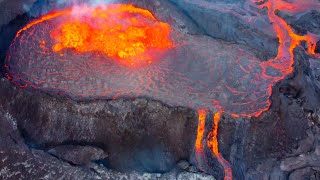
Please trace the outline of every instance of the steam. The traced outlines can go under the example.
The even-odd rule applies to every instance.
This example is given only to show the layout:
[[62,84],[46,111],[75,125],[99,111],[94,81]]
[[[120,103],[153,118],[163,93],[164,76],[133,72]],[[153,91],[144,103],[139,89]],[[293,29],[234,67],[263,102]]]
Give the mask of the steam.
[[57,3],[59,5],[67,5],[65,4],[72,5],[82,5],[86,4],[84,5],[94,6],[107,5],[115,2],[117,0],[58,0]]
[[37,0],[32,6],[28,5],[25,5],[24,8],[28,13],[29,16],[34,17],[38,17],[42,15],[48,14],[49,12],[66,9],[67,8],[73,8],[76,12],[78,7],[85,6],[89,6],[94,7],[103,5],[107,5],[118,2],[116,1],[118,0],[55,0]]
[[117,0],[87,0],[88,2],[86,3],[92,6],[109,5],[108,4],[116,3],[114,2]]

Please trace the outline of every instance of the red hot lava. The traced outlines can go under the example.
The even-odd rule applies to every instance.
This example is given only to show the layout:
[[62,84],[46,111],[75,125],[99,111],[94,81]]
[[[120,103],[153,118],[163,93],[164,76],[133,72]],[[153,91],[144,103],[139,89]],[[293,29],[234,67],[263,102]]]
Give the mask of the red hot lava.
[[94,51],[99,51],[112,58],[121,62],[122,64],[132,66],[139,66],[149,64],[151,64],[153,60],[150,56],[150,49],[161,49],[165,50],[173,47],[173,44],[170,39],[170,26],[169,24],[157,21],[156,19],[149,11],[129,5],[119,4],[115,4],[107,6],[108,7],[103,6],[96,8],[84,7],[76,8],[77,12],[82,12],[79,17],[68,19],[50,34],[57,43],[53,46],[53,52],[59,52],[66,48],[70,48],[79,53]]
[[100,52],[124,65],[135,67],[151,64],[156,58],[151,54],[156,50],[160,50],[164,51],[173,47],[173,42],[171,41],[170,34],[171,29],[169,24],[158,21],[149,11],[129,5],[123,4],[113,4],[108,6],[90,7],[84,6],[51,13],[42,17],[38,20],[32,22],[18,32],[16,37],[19,37],[23,31],[27,31],[31,27],[43,22],[59,17],[61,17],[61,24],[51,32],[51,36],[56,43],[52,48],[53,52],[60,52],[64,49],[68,48],[73,50],[77,53],[94,52]]

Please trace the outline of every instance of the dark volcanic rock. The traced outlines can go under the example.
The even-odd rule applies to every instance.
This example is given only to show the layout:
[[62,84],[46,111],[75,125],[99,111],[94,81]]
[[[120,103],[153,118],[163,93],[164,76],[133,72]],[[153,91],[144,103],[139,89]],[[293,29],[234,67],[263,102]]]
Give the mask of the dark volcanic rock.
[[[105,101],[106,104],[110,103],[114,109],[107,109],[109,116],[101,114],[94,117],[89,117],[88,106],[83,105],[87,103],[78,104],[78,108],[77,117],[73,117],[61,114],[59,107],[77,103],[54,98],[41,93],[31,92],[15,88],[3,78],[0,85],[1,94],[5,93],[7,97],[1,96],[0,111],[0,162],[0,179],[57,179],[61,178],[70,179],[98,179],[127,180],[131,179],[152,180],[161,179],[166,180],[184,177],[190,179],[198,178],[205,179],[215,179],[211,176],[194,173],[189,174],[176,172],[162,174],[142,174],[134,172],[128,173],[118,173],[92,163],[91,161],[99,160],[109,166],[120,168],[126,167],[131,170],[135,168],[151,170],[153,171],[157,168],[167,168],[172,167],[174,162],[166,164],[165,160],[173,161],[178,158],[187,159],[193,150],[196,122],[195,112],[182,108],[170,108],[161,103],[143,99],[133,100],[123,100]],[[133,115],[124,113],[125,109],[117,115],[115,105],[118,101],[121,105],[125,103],[144,102],[144,106],[135,105],[134,107],[139,109],[148,107],[149,116],[144,115],[145,121],[139,118],[141,114],[134,112],[138,116],[130,120]],[[112,117],[115,121],[119,121],[118,128],[111,123],[109,131],[114,131],[108,135],[108,126],[102,123],[96,125],[84,122],[100,117],[105,121]],[[48,113],[47,104],[59,117],[39,116],[43,109]],[[142,130],[137,129],[134,125],[140,121],[145,123],[149,119],[150,126],[146,128],[139,126]],[[162,122],[159,113],[168,121]],[[106,157],[105,152],[110,153],[111,157]],[[160,111],[161,107],[165,108],[166,112]],[[173,157],[181,153],[183,157]],[[85,167],[74,165],[86,165]],[[22,108],[23,104],[27,107]],[[175,149],[173,152],[170,147]],[[176,138],[184,138],[179,140]],[[97,148],[98,146],[104,149]]]
[[[292,169],[281,169],[279,159],[307,153],[314,148],[315,135],[319,133],[312,128],[318,128],[313,125],[307,117],[308,112],[316,112],[316,108],[320,106],[319,89],[315,80],[315,74],[311,74],[312,70],[310,69],[309,60],[312,61],[308,56],[304,54],[302,49],[296,49],[295,54],[296,59],[294,73],[278,83],[274,87],[271,99],[272,103],[270,110],[261,115],[260,117],[249,120],[243,119],[240,121],[227,116],[220,121],[219,134],[219,148],[225,158],[230,161],[233,167],[233,172],[235,177],[241,179],[247,178],[252,179],[259,179],[263,177],[267,178],[286,177],[290,171],[303,167],[313,166],[314,162],[307,163],[307,159],[304,163],[307,165],[297,167]],[[289,164],[295,166],[296,162],[299,158],[294,158]],[[317,121],[317,115],[314,113],[310,117]],[[318,156],[314,155],[311,159],[317,161]]]
[[23,14],[29,10],[32,5],[36,0],[0,0],[0,27],[6,24],[15,18],[16,18],[16,16]]
[[16,118],[19,130],[20,130],[30,146],[40,148],[51,148],[58,145],[92,145],[103,149],[110,155],[107,159],[110,166],[120,170],[128,169],[132,169],[152,171],[166,171],[173,167],[176,161],[180,159],[188,159],[192,153],[197,125],[196,113],[190,109],[169,107],[159,102],[143,99],[128,100],[122,99],[106,101],[99,101],[78,103],[48,96],[40,93],[32,93],[19,89],[13,88],[6,79],[1,80],[0,98],[1,106],[5,107],[11,115]]
[[[269,33],[273,31],[265,32],[264,31],[270,30],[270,23],[260,19],[261,14],[250,10],[243,1],[225,0],[217,0],[208,2],[204,0],[191,1],[189,0],[170,0],[175,3],[186,12],[199,27],[208,35],[212,37],[238,43],[243,44],[255,49],[260,50],[257,56],[262,59],[266,60],[276,56],[278,44],[274,35]],[[251,21],[257,24],[252,24],[250,20],[248,20],[253,18],[257,21]]]
[[17,148],[1,148],[0,155],[0,159],[2,162],[0,165],[0,175],[1,179],[57,179],[61,178],[70,179],[99,179],[98,177],[94,178],[96,176],[94,172],[91,172],[78,167],[73,167],[68,164],[61,161],[41,151]]
[[87,170],[82,169],[78,167],[73,167],[68,164],[61,161],[47,154],[42,151],[29,149],[25,144],[23,139],[20,134],[17,128],[17,123],[16,119],[7,112],[3,110],[0,106],[0,150],[0,179],[56,179],[60,178],[73,179],[87,179],[95,176],[95,173]]
[[84,165],[88,164],[92,161],[96,161],[105,159],[107,156],[103,150],[95,147],[87,146],[86,146],[85,146],[63,145],[65,146],[59,146],[49,150],[48,152],[58,158],[73,164],[78,165]]
[[320,40],[319,40],[316,45],[315,53],[316,52],[318,54],[320,54]]
[[211,178],[213,177],[205,174],[200,174],[194,173],[187,172],[179,174],[178,178],[176,179],[179,180],[215,180]]
[[306,167],[308,168],[298,169],[290,174],[289,179],[290,180],[306,179],[315,180],[320,179],[320,168],[318,168]]
[[304,15],[298,16],[293,16],[289,14],[281,13],[279,13],[280,16],[286,20],[286,21],[297,33],[302,34],[306,34],[309,32],[315,34],[320,34],[320,12],[315,10],[302,14]]

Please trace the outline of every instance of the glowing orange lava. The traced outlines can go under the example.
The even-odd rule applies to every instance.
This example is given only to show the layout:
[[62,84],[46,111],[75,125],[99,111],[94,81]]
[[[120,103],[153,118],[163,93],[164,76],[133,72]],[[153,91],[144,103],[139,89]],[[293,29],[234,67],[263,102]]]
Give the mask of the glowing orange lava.
[[22,32],[27,30],[33,26],[35,25],[43,22],[60,16],[65,15],[71,12],[71,10],[65,10],[67,11],[57,12],[53,12],[46,15],[37,20],[34,21],[28,24],[17,32],[16,37],[16,38],[20,36]]
[[208,140],[208,146],[212,148],[212,152],[217,156],[219,155],[218,142],[218,138],[217,140],[218,134],[218,127],[221,117],[221,113],[220,111],[214,114],[214,123],[212,132],[210,132],[208,136],[213,138],[210,140]]
[[209,132],[207,142],[209,148],[210,146],[213,153],[217,158],[219,162],[222,166],[224,170],[224,180],[232,180],[232,172],[230,164],[225,160],[219,151],[218,138],[218,129],[222,111],[220,109],[220,111],[214,114],[214,123],[212,132]]
[[[218,161],[222,166],[224,170],[224,180],[232,180],[232,170],[230,165],[223,157],[219,151],[218,138],[218,128],[221,117],[222,111],[221,109],[220,111],[214,114],[214,122],[213,129],[208,135],[207,142],[207,146],[211,148],[212,153],[214,154]],[[198,125],[197,136],[195,145],[196,151],[197,161],[200,165],[201,166],[202,157],[204,157],[204,148],[202,142],[204,135],[205,131],[206,113],[208,113],[204,110],[198,110]]]
[[198,110],[198,126],[196,142],[195,146],[197,154],[198,153],[203,153],[204,149],[202,142],[204,135],[205,128],[206,112],[205,110]]
[[294,64],[294,56],[293,52],[296,47],[300,45],[301,42],[306,42],[307,46],[307,52],[312,55],[316,55],[315,51],[317,39],[315,35],[310,34],[306,35],[300,35],[296,34],[287,22],[276,14],[277,11],[296,12],[302,11],[309,8],[314,4],[301,1],[298,1],[294,4],[282,1],[274,0],[270,0],[259,6],[261,8],[267,7],[268,11],[268,16],[271,22],[273,22],[273,27],[279,40],[278,54],[275,59],[271,60],[266,63],[266,67],[271,66],[275,68],[278,68],[283,75],[279,80],[283,78],[288,74],[292,73],[293,69],[292,65]]
[[65,49],[72,49],[79,53],[90,52],[100,52],[117,61],[124,65],[133,66],[140,66],[152,63],[154,55],[160,51],[169,49],[175,47],[170,37],[171,28],[169,24],[159,21],[147,10],[136,7],[130,4],[113,4],[108,6],[90,7],[84,6],[57,12],[50,13],[30,23],[17,33],[16,38],[20,36],[22,32],[27,30],[33,26],[46,21],[59,17],[64,17],[63,23],[51,32],[51,36],[56,42],[52,49],[55,52],[60,52]]
[[56,43],[53,47],[53,52],[59,52],[67,48],[72,49],[80,53],[97,51],[102,53],[115,60],[119,60],[123,64],[133,66],[138,66],[152,63],[152,59],[151,54],[153,49],[168,49],[173,47],[173,44],[170,39],[170,33],[171,29],[169,24],[157,21],[156,19],[149,11],[125,4],[114,4],[112,5],[95,8],[91,7],[85,7],[77,9],[77,12],[82,12],[84,13],[74,15],[73,17],[66,20],[62,25],[58,27],[51,33],[51,37],[55,39]]
[[206,110],[198,110],[198,124],[197,135],[195,144],[196,154],[196,158],[197,168],[203,171],[205,171],[205,167],[207,166],[207,162],[208,163],[205,155],[203,143],[202,143],[205,133],[206,115]]

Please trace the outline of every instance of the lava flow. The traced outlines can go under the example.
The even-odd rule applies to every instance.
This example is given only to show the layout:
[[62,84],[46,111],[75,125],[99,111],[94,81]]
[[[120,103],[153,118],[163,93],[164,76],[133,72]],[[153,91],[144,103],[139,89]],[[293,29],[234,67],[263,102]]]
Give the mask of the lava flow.
[[198,168],[203,171],[205,171],[205,167],[207,166],[207,160],[205,156],[203,143],[202,142],[204,138],[205,133],[206,115],[206,110],[198,110],[198,125],[196,141],[195,143],[196,157],[197,168]]
[[[294,0],[294,4],[278,0],[263,1],[259,0],[250,0],[256,2],[258,8],[267,8],[270,21],[279,41],[278,53],[275,59],[263,62],[256,57],[254,52],[241,45],[222,41],[204,36],[199,36],[173,31],[169,24],[160,21],[148,11],[131,5],[119,4],[96,7],[81,7],[51,13],[32,22],[18,32],[16,37],[9,49],[5,67],[8,73],[8,79],[22,87],[29,87],[75,99],[93,99],[123,97],[149,97],[163,102],[172,106],[187,106],[194,109],[207,109],[199,111],[199,121],[198,132],[195,147],[198,157],[203,156],[205,147],[209,147],[224,168],[225,179],[232,179],[231,167],[223,158],[218,149],[218,127],[220,118],[223,113],[238,117],[257,117],[270,107],[270,98],[273,85],[284,77],[293,72],[294,56],[293,50],[304,40],[308,47],[307,52],[314,56],[315,50],[316,36],[310,34],[304,35],[297,35],[283,19],[276,14],[277,11],[287,11],[293,13],[308,9],[313,5]],[[212,133],[205,134],[206,115],[208,111],[216,112],[217,108],[219,112],[215,114]],[[177,33],[184,46],[175,46],[177,39]]]
[[306,42],[307,46],[307,52],[312,55],[316,55],[315,51],[316,47],[317,37],[311,34],[304,35],[300,35],[296,34],[292,28],[288,25],[286,21],[277,15],[277,11],[282,11],[294,13],[306,10],[311,8],[314,4],[301,1],[298,1],[293,4],[287,2],[275,0],[270,0],[257,7],[263,8],[267,7],[268,11],[268,16],[270,20],[273,24],[274,31],[275,31],[279,40],[279,44],[277,57],[273,60],[268,61],[265,65],[265,68],[269,67],[273,67],[280,70],[279,71],[283,73],[279,80],[282,79],[293,71],[294,58],[294,54],[293,52],[296,47],[302,42]]
[[[274,83],[284,78],[284,77],[293,72],[294,56],[294,49],[299,46],[301,42],[306,42],[307,46],[307,52],[311,55],[318,56],[315,52],[316,47],[316,43],[319,38],[312,34],[303,35],[299,35],[295,33],[293,29],[287,24],[288,23],[276,14],[277,11],[298,12],[310,9],[311,6],[315,5],[320,7],[319,4],[310,3],[301,1],[298,1],[293,4],[287,2],[276,0],[271,0],[267,1],[261,0],[254,0],[252,1],[262,5],[256,6],[262,8],[268,8],[268,16],[273,25],[274,30],[279,40],[279,44],[278,53],[275,58],[261,64],[261,66],[264,70],[262,74],[263,77],[273,79]],[[212,150],[212,152],[216,157],[224,169],[225,180],[232,180],[232,172],[230,164],[224,159],[219,151],[218,140],[218,128],[221,116],[223,110],[221,106],[218,106],[219,111],[214,116],[214,123],[212,132],[208,133],[207,144]],[[202,139],[204,136],[204,130],[206,114],[206,111],[202,110],[199,110],[198,113],[199,118],[198,123],[198,129],[196,142],[195,147],[198,154],[196,157],[203,156],[203,144],[201,144]],[[250,114],[245,114],[228,113],[234,117],[238,117],[242,116],[249,117],[253,116],[257,117],[269,108],[271,102],[265,109],[258,110],[254,113]],[[277,69],[281,72],[281,76],[275,77],[271,77],[266,74],[266,69],[271,67]],[[270,83],[268,89],[270,96],[273,83]],[[220,102],[214,101],[218,104]]]
[[212,133],[211,131],[208,135],[207,144],[208,142],[208,147],[211,147],[213,154],[217,157],[218,161],[222,166],[224,170],[224,180],[232,180],[232,170],[230,165],[228,161],[225,160],[219,151],[218,136],[218,131],[219,123],[221,119],[221,115],[222,111],[220,109],[220,111],[214,114],[214,123]]
[[[214,122],[212,131],[209,133],[206,139],[207,145],[211,150],[214,155],[223,168],[224,170],[224,180],[232,180],[232,170],[230,164],[223,157],[219,151],[218,138],[218,130],[219,124],[221,117],[222,110],[220,110],[216,113],[215,113],[213,118]],[[204,165],[205,168],[205,163],[207,163],[207,159],[204,155],[204,147],[202,143],[205,134],[206,114],[206,110],[198,110],[198,129],[195,146],[196,152],[196,160],[201,171]]]

